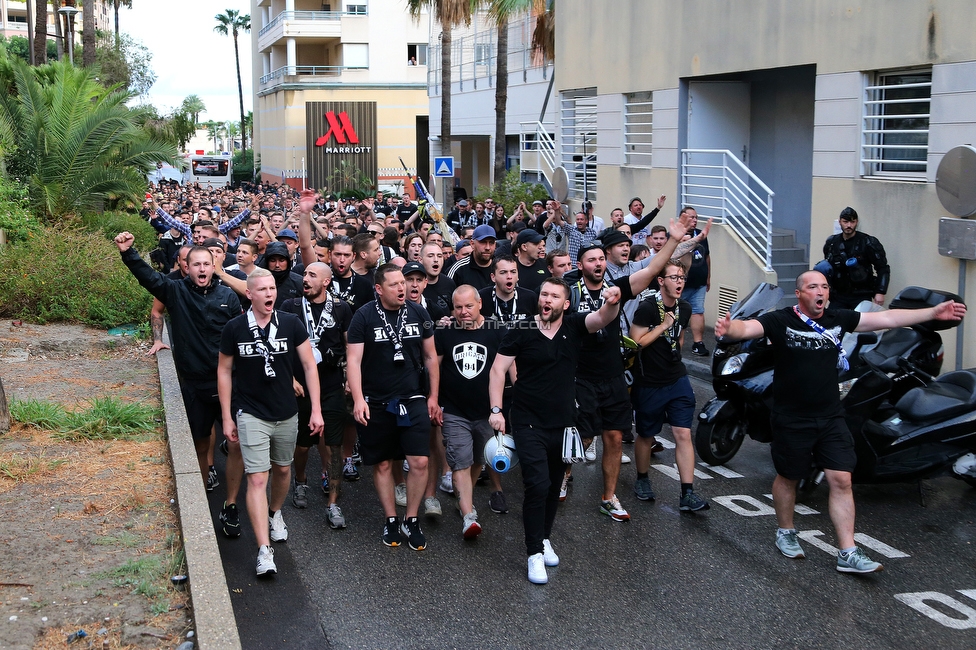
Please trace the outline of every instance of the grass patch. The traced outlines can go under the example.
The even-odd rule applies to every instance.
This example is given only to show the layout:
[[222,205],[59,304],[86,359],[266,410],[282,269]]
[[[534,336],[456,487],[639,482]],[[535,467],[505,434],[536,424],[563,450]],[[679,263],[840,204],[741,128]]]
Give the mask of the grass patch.
[[95,440],[127,440],[144,441],[157,435],[158,409],[138,403],[126,403],[114,397],[93,399],[87,409],[67,412],[58,404],[37,400],[12,400],[10,406],[11,417],[16,421],[35,428],[54,431],[57,439],[68,441]]
[[[111,578],[113,586],[120,588],[131,588],[131,593],[144,596],[150,601],[150,609],[154,617],[168,612],[170,605],[169,594],[175,589],[170,580],[171,576],[185,573],[185,554],[176,535],[169,534],[165,542],[167,548],[159,553],[128,560],[114,569],[96,574],[92,577],[99,579]],[[105,537],[95,541],[105,540],[108,545],[115,538]],[[121,534],[135,539],[135,535]]]
[[132,548],[140,544],[140,538],[133,534],[124,531],[117,535],[100,537],[95,539],[92,543],[99,546],[117,546],[127,548]]
[[40,456],[22,456],[14,453],[10,458],[0,458],[0,475],[16,482],[20,482],[28,479],[35,474],[41,469],[41,460]]

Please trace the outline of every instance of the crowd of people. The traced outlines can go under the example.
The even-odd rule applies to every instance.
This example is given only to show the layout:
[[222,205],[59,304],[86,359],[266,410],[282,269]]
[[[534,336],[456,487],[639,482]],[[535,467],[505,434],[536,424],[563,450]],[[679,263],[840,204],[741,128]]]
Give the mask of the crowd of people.
[[[115,238],[124,263],[155,299],[152,315],[153,353],[163,348],[164,314],[169,313],[173,352],[202,478],[209,492],[220,482],[213,460],[215,445],[225,450],[227,495],[219,516],[219,529],[230,538],[242,534],[237,499],[246,476],[246,511],[258,542],[257,575],[276,573],[273,544],[289,538],[282,510],[289,493],[297,509],[309,507],[308,458],[314,446],[320,455],[328,525],[337,530],[348,525],[340,502],[342,482],[360,479],[359,462],[369,465],[383,514],[382,543],[421,551],[429,544],[419,518],[444,515],[438,492],[455,495],[464,539],[476,539],[483,527],[473,496],[476,483],[490,483],[488,508],[499,515],[510,511],[499,475],[485,464],[484,445],[498,431],[513,436],[524,488],[522,510],[529,581],[542,585],[559,560],[550,538],[559,503],[567,499],[573,474],[564,449],[578,435],[586,461],[597,460],[595,437],[602,437],[600,513],[619,523],[632,515],[617,496],[625,443],[632,443],[637,470],[632,492],[641,502],[657,499],[648,473],[651,456],[664,448],[655,438],[668,423],[675,439],[680,511],[701,512],[710,506],[694,489],[695,450],[690,436],[696,401],[681,356],[684,329],[692,331],[692,353],[708,356],[702,337],[705,292],[710,289],[709,224],[699,230],[695,209],[685,205],[669,223],[651,224],[667,202],[662,195],[647,216],[640,198],[610,212],[607,228],[587,202],[571,219],[556,200],[511,206],[462,199],[440,220],[407,194],[348,201],[268,183],[234,190],[164,185],[151,188],[141,214],[160,232],[158,247],[143,262],[126,232]],[[721,321],[715,332],[741,338],[769,334],[768,330]],[[776,545],[789,557],[798,557],[795,530],[781,526]],[[819,284],[801,289],[822,310],[826,296]],[[847,566],[872,569],[863,553]],[[847,330],[860,327],[854,318],[839,321]],[[791,480],[798,460],[781,474]],[[773,493],[788,492],[788,480]]]

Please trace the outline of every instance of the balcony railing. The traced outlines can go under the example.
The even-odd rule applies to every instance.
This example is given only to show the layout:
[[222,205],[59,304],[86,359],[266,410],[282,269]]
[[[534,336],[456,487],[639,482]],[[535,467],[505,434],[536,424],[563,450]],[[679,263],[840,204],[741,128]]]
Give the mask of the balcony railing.
[[347,70],[366,70],[369,66],[284,66],[265,75],[260,78],[260,84],[265,85],[276,79],[288,76],[328,76],[337,77]]
[[266,25],[259,30],[259,36],[262,36],[276,26],[279,22],[297,20],[307,20],[336,21],[340,20],[344,16],[364,16],[368,14],[357,12],[333,11],[283,11],[276,16]]

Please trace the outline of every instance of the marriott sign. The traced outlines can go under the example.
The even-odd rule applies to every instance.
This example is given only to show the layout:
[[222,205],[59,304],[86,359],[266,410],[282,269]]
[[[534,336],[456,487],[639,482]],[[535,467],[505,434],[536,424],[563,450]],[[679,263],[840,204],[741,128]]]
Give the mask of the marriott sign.
[[341,162],[354,165],[367,177],[375,183],[377,172],[377,157],[375,152],[377,128],[376,123],[376,102],[306,102],[306,145],[309,157],[308,176],[309,186],[318,189],[328,188],[331,193],[345,188],[335,186],[333,172],[339,168]]

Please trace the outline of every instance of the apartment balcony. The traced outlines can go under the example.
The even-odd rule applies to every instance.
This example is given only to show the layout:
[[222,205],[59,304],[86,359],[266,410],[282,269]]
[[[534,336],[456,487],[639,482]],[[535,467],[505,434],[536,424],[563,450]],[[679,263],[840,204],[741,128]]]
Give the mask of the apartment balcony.
[[259,82],[260,86],[259,93],[270,91],[279,86],[288,85],[293,87],[305,84],[336,83],[361,83],[367,80],[369,72],[368,66],[318,66],[296,65],[279,68],[261,77]]
[[293,38],[322,40],[340,38],[343,30],[358,29],[363,26],[368,18],[365,13],[342,11],[285,11],[281,12],[260,29],[258,35],[258,50],[266,53],[274,45],[285,39]]

